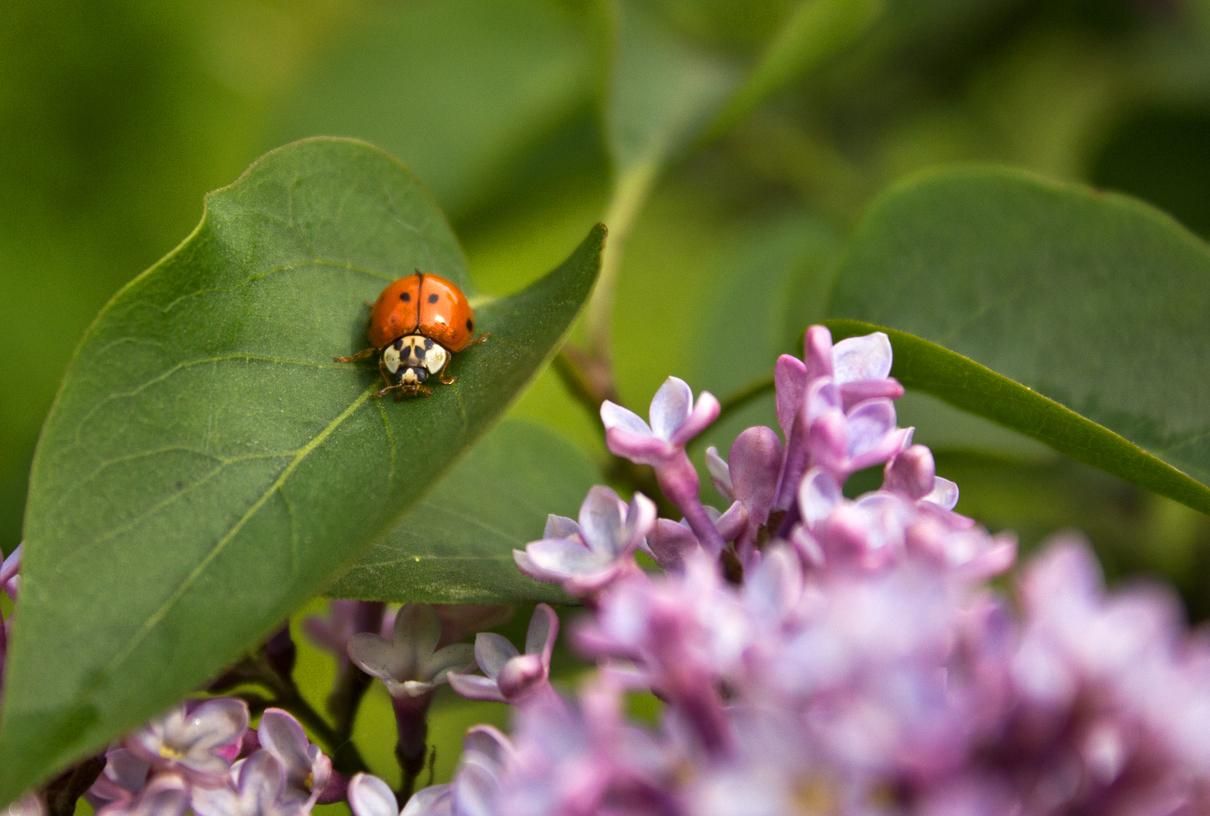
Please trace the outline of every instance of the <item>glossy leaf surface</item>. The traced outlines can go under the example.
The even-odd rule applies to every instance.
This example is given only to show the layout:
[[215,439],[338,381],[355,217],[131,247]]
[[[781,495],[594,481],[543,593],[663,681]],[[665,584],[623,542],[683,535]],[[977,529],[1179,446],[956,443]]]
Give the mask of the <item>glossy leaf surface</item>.
[[898,328],[895,372],[909,388],[918,388],[1042,440],[1066,453],[1210,513],[1210,321],[1210,248],[1168,217],[1134,200],[1002,170],[971,169],[926,175],[896,187],[875,204],[858,229],[839,272],[830,314]]
[[377,542],[328,590],[334,596],[378,600],[441,603],[496,603],[522,600],[558,600],[564,597],[552,586],[534,581],[521,573],[513,561],[513,550],[541,537],[547,514],[556,513],[575,518],[588,489],[603,477],[583,453],[560,436],[536,425],[520,421],[506,421],[491,432],[400,520],[384,540]]
[[26,520],[26,562],[0,726],[0,800],[7,801],[66,763],[163,710],[254,644],[374,540],[381,538],[453,461],[493,423],[559,344],[595,281],[604,231],[598,227],[564,264],[517,295],[481,305],[477,328],[493,337],[455,357],[457,384],[434,389],[433,397],[398,403],[371,397],[380,384],[374,364],[336,364],[331,357],[365,346],[366,306],[390,280],[417,269],[436,271],[467,287],[467,271],[457,241],[427,192],[402,166],[376,148],[350,140],[316,139],[287,146],[264,156],[236,183],[211,195],[198,230],[165,259],[129,284],[108,304],[82,341],[43,431],[33,468]]

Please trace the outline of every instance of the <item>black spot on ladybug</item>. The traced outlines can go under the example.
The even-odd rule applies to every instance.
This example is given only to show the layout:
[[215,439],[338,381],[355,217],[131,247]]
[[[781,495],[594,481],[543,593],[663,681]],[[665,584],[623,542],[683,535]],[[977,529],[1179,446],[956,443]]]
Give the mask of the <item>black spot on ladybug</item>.
[[433,304],[437,303],[439,299],[439,295],[435,293],[429,295],[428,300],[429,303]]
[[400,297],[401,301],[406,302],[410,301],[411,297],[409,292],[401,292]]
[[422,362],[425,358],[426,347],[420,347],[418,346],[414,348],[414,356],[418,361]]
[[468,318],[466,322],[466,329],[469,331],[473,331],[474,327],[473,320]]
[[425,338],[424,347],[426,349],[431,349],[433,345],[433,341],[429,338]]
[[403,338],[399,338],[392,344],[396,350],[401,350],[403,345]]

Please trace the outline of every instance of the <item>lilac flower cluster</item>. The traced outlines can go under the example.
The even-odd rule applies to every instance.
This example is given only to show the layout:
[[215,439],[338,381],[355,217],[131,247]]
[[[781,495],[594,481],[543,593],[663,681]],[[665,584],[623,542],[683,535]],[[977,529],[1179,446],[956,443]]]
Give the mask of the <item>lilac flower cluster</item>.
[[258,728],[249,730],[249,709],[244,701],[231,698],[216,698],[177,707],[110,748],[103,772],[89,790],[88,798],[102,816],[134,816],[195,813],[199,816],[292,816],[309,813],[315,803],[344,799],[343,784],[333,772],[330,759],[310,741],[300,724],[287,712],[272,707],[263,712]]
[[[571,627],[572,646],[599,666],[594,676],[570,697],[552,690],[548,680],[554,613],[539,606],[523,653],[485,634],[475,650],[483,679],[452,672],[447,679],[463,695],[514,703],[512,736],[483,727],[471,731],[452,783],[423,790],[406,805],[406,816],[582,814],[919,814],[923,816],[1093,814],[1147,816],[1210,813],[1210,640],[1185,633],[1173,597],[1152,587],[1105,593],[1094,558],[1078,539],[1056,540],[1022,569],[1008,598],[987,584],[1014,565],[1016,545],[955,512],[957,486],[936,475],[932,454],[896,423],[890,344],[881,333],[834,343],[825,328],[807,330],[804,358],[782,357],[776,366],[778,432],[763,426],[739,434],[726,457],[708,450],[708,473],[729,507],[709,507],[684,446],[718,416],[718,401],[671,377],[653,398],[649,422],[610,402],[601,411],[611,452],[653,469],[664,497],[682,518],[657,518],[654,503],[639,494],[627,502],[607,487],[590,490],[577,520],[551,516],[544,537],[515,554],[520,569],[583,600],[587,612]],[[357,816],[396,816],[384,784],[363,774],[350,783],[350,801]],[[635,693],[655,695],[662,709],[656,723],[642,723],[623,713]],[[858,497],[844,493],[850,475],[881,467],[882,487]],[[637,553],[647,554],[662,570],[640,569]]]

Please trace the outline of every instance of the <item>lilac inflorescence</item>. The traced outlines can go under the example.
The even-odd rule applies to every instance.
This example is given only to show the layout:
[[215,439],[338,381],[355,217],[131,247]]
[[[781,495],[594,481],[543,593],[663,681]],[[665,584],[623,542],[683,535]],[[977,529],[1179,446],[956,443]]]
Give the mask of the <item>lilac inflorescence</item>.
[[249,728],[249,712],[245,701],[232,698],[215,698],[176,707],[108,749],[104,769],[87,794],[98,814],[117,816],[194,813],[201,816],[295,816],[310,813],[315,804],[343,799],[344,783],[332,769],[331,760],[310,741],[299,723],[288,713],[275,707],[265,710],[255,731]]
[[[1073,537],[1054,541],[1020,571],[1008,596],[987,583],[1014,567],[1017,544],[956,512],[958,486],[936,474],[932,453],[896,422],[894,402],[904,391],[891,376],[891,345],[883,333],[834,342],[825,328],[807,330],[803,358],[781,357],[775,368],[778,428],[752,427],[737,436],[726,457],[711,447],[704,463],[726,507],[707,506],[685,446],[718,416],[718,401],[671,377],[651,402],[651,423],[610,402],[601,409],[610,451],[653,469],[664,498],[683,518],[657,518],[641,495],[627,503],[604,487],[592,489],[579,523],[552,516],[545,538],[516,553],[521,570],[585,600],[587,611],[570,629],[572,647],[599,667],[576,694],[545,693],[515,699],[512,736],[498,735],[490,762],[472,742],[452,782],[413,802],[409,814],[498,814],[918,814],[922,816],[1097,813],[1140,815],[1210,813],[1210,644],[1186,631],[1172,595],[1153,587],[1106,593],[1087,545]],[[623,713],[634,692],[660,700],[657,721],[641,723]],[[851,475],[881,468],[881,486],[860,496],[845,491]],[[502,645],[488,665],[497,667],[517,650]],[[502,698],[488,680],[478,682],[479,697]],[[641,570],[638,553],[649,555],[662,570]]]

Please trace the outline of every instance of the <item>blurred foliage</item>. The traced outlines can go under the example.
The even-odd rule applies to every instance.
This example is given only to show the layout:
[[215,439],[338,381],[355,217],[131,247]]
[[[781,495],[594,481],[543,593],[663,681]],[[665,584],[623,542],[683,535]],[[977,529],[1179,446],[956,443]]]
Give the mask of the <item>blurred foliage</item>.
[[[516,290],[536,270],[552,268],[610,203],[611,165],[600,101],[607,91],[613,4],[572,0],[223,0],[187,5],[127,0],[99,4],[13,0],[0,27],[0,247],[3,399],[0,403],[0,550],[19,542],[29,462],[37,434],[69,355],[98,308],[123,284],[166,252],[198,222],[202,193],[234,178],[261,152],[294,137],[323,133],[365,137],[401,157],[431,186],[466,247],[478,290],[493,295]],[[1136,194],[1207,237],[1210,228],[1210,0],[884,0],[870,26],[842,50],[774,82],[775,93],[724,130],[711,131],[662,175],[634,223],[622,261],[612,330],[619,390],[639,410],[669,372],[725,396],[768,372],[775,353],[796,349],[802,327],[790,322],[827,294],[837,249],[873,196],[907,174],[945,162],[991,161]],[[962,509],[1033,542],[1056,527],[1081,526],[1098,542],[1112,574],[1147,572],[1175,579],[1197,616],[1210,613],[1206,519],[924,398],[902,406],[920,441],[937,447],[941,470],[963,484]],[[643,11],[687,51],[728,75],[752,67],[801,9],[793,0],[654,0]],[[513,415],[543,422],[603,461],[599,426],[548,371],[513,410]],[[705,444],[725,445],[743,422],[771,420],[769,403],[756,400],[708,434]]]

